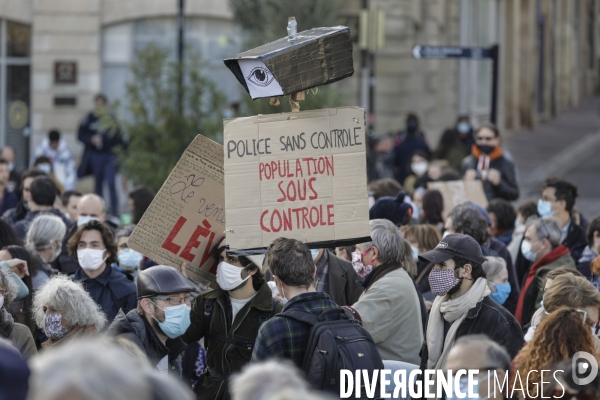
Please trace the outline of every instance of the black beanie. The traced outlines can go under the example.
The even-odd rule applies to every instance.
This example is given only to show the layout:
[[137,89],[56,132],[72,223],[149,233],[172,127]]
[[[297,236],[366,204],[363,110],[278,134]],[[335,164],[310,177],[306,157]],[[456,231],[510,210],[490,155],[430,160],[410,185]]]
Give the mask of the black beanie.
[[369,212],[369,219],[387,219],[393,222],[397,226],[401,226],[407,216],[412,216],[412,206],[404,201],[406,194],[404,191],[400,191],[396,197],[387,196],[379,198],[371,208]]

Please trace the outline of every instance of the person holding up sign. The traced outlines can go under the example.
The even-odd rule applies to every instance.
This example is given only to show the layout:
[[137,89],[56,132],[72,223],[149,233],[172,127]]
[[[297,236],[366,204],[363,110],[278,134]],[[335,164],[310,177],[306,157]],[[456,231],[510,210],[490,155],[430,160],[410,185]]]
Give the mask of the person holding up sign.
[[482,125],[476,132],[476,143],[472,148],[472,154],[463,160],[462,169],[462,175],[464,180],[473,180],[478,179],[483,182],[484,191],[488,200],[500,198],[510,201],[516,200],[519,196],[519,191],[516,178],[515,166],[510,160],[506,158],[500,146],[500,136],[498,128],[493,125]]
[[197,389],[198,399],[214,400],[229,399],[228,378],[233,373],[239,372],[250,360],[260,326],[283,309],[283,304],[272,297],[272,291],[266,283],[260,270],[261,264],[255,257],[235,256],[227,256],[225,243],[223,241],[214,251],[215,258],[219,260],[217,271],[217,281],[219,288],[203,292],[193,303],[191,315],[191,325],[182,337],[185,342],[190,344],[203,338],[207,351],[208,375],[205,377],[201,388]]

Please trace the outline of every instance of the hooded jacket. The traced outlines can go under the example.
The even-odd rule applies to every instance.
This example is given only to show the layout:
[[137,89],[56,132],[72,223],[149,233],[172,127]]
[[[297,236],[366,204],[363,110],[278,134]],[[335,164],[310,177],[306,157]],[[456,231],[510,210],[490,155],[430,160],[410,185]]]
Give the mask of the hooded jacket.
[[152,365],[156,366],[165,356],[168,356],[169,372],[176,371],[181,378],[183,375],[182,354],[187,348],[187,346],[180,337],[173,339],[168,338],[165,344],[162,343],[146,319],[138,314],[137,310],[133,309],[126,314],[121,309],[106,333],[111,336],[124,338],[130,340],[140,347],[148,357]]

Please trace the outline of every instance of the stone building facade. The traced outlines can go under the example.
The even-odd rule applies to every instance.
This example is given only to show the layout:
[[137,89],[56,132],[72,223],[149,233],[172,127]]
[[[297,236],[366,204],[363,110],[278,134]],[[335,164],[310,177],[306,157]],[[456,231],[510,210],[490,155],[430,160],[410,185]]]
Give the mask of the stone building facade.
[[[374,120],[376,134],[392,133],[402,129],[408,111],[419,115],[432,147],[436,145],[442,129],[452,125],[458,114],[469,114],[476,123],[489,119],[491,92],[491,65],[489,61],[454,60],[415,60],[412,55],[413,45],[489,46],[496,43],[500,45],[499,125],[504,129],[514,130],[549,119],[578,104],[595,92],[598,82],[598,0],[367,0],[369,4],[385,13],[385,45],[374,55],[375,77]],[[59,129],[77,155],[82,151],[75,135],[79,121],[91,109],[95,93],[104,92],[112,99],[123,98],[129,65],[136,50],[153,40],[175,49],[177,2],[161,0],[0,0],[0,146],[9,145],[16,147],[22,169],[29,155],[50,129]],[[222,64],[222,59],[240,50],[240,38],[225,0],[186,0],[186,41],[200,49],[208,62],[212,77],[233,102],[240,100],[238,84]],[[355,76],[335,85],[346,94],[346,104],[361,105],[361,58],[357,48]],[[363,0],[346,0],[339,13],[355,30]],[[73,73],[76,67],[76,79],[72,82],[56,79],[60,72]],[[282,18],[282,37],[285,33],[285,18]]]

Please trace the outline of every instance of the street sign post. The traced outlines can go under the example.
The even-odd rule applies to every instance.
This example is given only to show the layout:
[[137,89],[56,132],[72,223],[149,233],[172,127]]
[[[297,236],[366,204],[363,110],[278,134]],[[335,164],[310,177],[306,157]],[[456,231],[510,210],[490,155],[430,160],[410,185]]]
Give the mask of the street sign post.
[[490,121],[495,124],[497,123],[497,95],[498,89],[499,63],[499,45],[494,45],[489,48],[479,47],[464,47],[442,46],[425,46],[415,45],[412,52],[415,59],[437,59],[466,58],[476,60],[490,59],[492,62],[492,91]]

